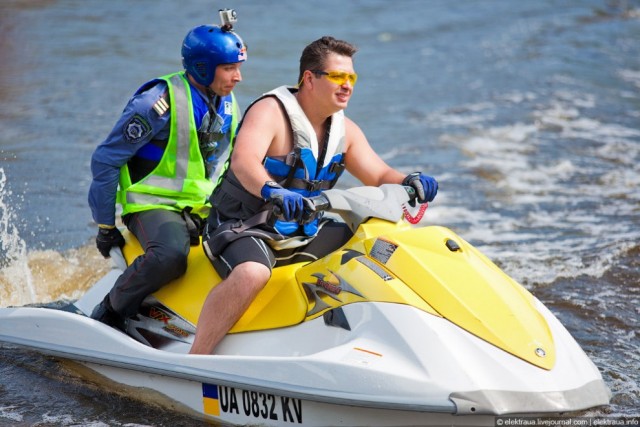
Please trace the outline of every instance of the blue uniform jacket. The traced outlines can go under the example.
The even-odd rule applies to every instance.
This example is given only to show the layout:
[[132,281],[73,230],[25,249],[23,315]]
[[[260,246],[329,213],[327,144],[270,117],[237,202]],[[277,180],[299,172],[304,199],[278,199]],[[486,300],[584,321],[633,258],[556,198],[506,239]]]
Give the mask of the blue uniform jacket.
[[[105,140],[98,145],[91,158],[91,169],[93,177],[89,192],[88,199],[94,221],[99,224],[114,225],[116,210],[116,196],[121,168],[137,153],[147,158],[154,157],[159,160],[163,153],[151,144],[147,146],[145,150],[140,151],[151,140],[165,140],[169,138],[171,110],[160,116],[153,108],[154,104],[166,93],[167,87],[165,81],[158,81],[158,83],[142,92],[135,95],[130,99],[112,130]],[[195,87],[191,86],[194,108],[195,124],[198,129],[202,126],[203,118],[208,114],[208,108],[203,94],[198,91]],[[229,134],[230,122],[223,125],[222,132]]]

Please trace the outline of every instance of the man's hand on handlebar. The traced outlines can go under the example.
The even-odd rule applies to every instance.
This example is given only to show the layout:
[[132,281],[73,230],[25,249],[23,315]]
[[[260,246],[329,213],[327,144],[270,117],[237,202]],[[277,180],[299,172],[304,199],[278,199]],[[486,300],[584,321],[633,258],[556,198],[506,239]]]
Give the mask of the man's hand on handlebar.
[[406,176],[402,183],[404,185],[413,187],[416,191],[417,195],[417,200],[419,203],[432,202],[436,195],[438,190],[438,182],[432,177],[423,174],[419,172],[415,172]]
[[312,202],[304,197],[300,194],[284,188],[278,184],[272,181],[267,181],[261,190],[261,195],[264,200],[273,204],[281,212],[275,212],[277,216],[281,216],[286,221],[304,221],[308,212],[315,212],[315,208]]

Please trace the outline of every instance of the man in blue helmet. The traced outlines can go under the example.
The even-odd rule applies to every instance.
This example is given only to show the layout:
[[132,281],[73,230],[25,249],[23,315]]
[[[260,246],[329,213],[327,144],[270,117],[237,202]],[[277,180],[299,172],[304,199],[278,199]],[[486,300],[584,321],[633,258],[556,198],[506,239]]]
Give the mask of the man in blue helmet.
[[[298,87],[282,86],[265,94],[248,108],[238,135],[229,168],[211,197],[212,209],[203,236],[203,246],[214,267],[224,280],[212,289],[206,299],[198,321],[196,335],[190,353],[195,354],[210,354],[225,335],[240,318],[268,281],[274,266],[313,261],[342,246],[353,235],[345,224],[315,215],[308,199],[335,185],[344,169],[367,185],[377,186],[386,183],[404,184],[415,188],[419,202],[431,202],[437,194],[438,184],[433,177],[417,172],[408,175],[390,167],[374,151],[359,126],[344,114],[357,80],[352,58],[357,49],[350,43],[326,36],[309,44],[302,52]],[[273,223],[262,221],[270,212],[271,206],[277,206],[283,217]]]
[[116,202],[122,206],[122,221],[136,237],[144,249],[144,254],[134,260],[118,279],[103,300],[93,311],[91,317],[121,330],[126,329],[126,320],[135,315],[144,298],[185,273],[190,245],[199,244],[200,231],[209,210],[208,197],[214,188],[230,154],[240,115],[232,90],[242,80],[240,66],[247,58],[246,46],[228,23],[221,26],[203,25],[190,30],[182,43],[182,57],[184,70],[149,81],[136,91],[109,135],[94,151],[91,163],[93,177],[88,198],[94,220],[98,224],[97,249],[107,259],[111,248],[124,246],[124,238],[116,226]]

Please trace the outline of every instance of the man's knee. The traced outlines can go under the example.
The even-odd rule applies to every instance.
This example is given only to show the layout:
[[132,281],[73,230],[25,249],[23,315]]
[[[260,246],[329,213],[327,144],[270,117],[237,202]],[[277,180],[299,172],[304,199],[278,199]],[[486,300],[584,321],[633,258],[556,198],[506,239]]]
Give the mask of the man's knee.
[[230,273],[229,278],[233,277],[233,280],[241,286],[245,286],[254,290],[258,290],[262,289],[271,277],[271,269],[263,264],[256,262],[244,262],[235,267]]
[[186,273],[187,265],[188,253],[178,248],[170,247],[165,247],[160,249],[151,250],[148,254],[153,261],[154,267],[161,275],[171,280],[178,278]]

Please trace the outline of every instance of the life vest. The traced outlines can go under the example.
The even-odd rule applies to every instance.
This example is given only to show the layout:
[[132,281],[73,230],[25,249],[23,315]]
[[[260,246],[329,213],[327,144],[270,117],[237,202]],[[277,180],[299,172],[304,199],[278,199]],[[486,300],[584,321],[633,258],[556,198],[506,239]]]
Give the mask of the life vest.
[[[344,160],[345,134],[344,113],[340,111],[331,116],[329,129],[324,137],[324,145],[320,143],[313,127],[302,110],[293,94],[298,89],[282,86],[264,94],[254,103],[265,97],[275,97],[283,106],[292,129],[293,149],[288,155],[281,158],[265,157],[263,164],[273,180],[290,190],[301,194],[305,197],[317,196],[322,191],[333,187],[345,168]],[[234,174],[229,170],[212,198],[212,203],[223,217],[246,220],[265,206],[263,201],[244,190]],[[306,236],[315,236],[321,217],[318,216],[308,223],[302,224],[277,220],[274,226],[277,232],[284,236],[292,235],[300,230]],[[319,153],[321,145],[325,149]]]
[[[183,71],[158,78],[167,82],[169,95],[170,125],[170,134],[160,161],[150,173],[136,182],[132,182],[128,164],[121,168],[118,201],[122,206],[122,215],[153,209],[166,209],[180,212],[187,209],[205,219],[209,212],[208,198],[217,184],[217,180],[224,170],[220,171],[214,176],[207,176],[204,159],[199,142],[197,129],[194,118],[191,89]],[[231,127],[230,146],[234,139],[238,123],[239,112],[234,95],[230,94],[231,107],[228,112],[231,116]],[[222,162],[226,167],[227,163],[224,158]],[[227,157],[232,147],[227,150]],[[138,92],[144,90],[146,84]]]
[[[344,170],[345,131],[344,114],[342,110],[332,115],[330,121],[330,128],[324,138],[324,145],[320,143],[318,136],[293,94],[298,89],[281,86],[267,93],[263,96],[275,96],[283,106],[288,116],[292,131],[293,141],[293,150],[284,158],[265,157],[264,167],[274,180],[285,188],[301,194],[305,197],[317,196],[322,191],[333,187]],[[286,222],[279,219],[274,226],[282,235],[289,235],[295,233],[300,225],[296,222]],[[311,222],[303,225],[304,234],[308,236],[317,234],[320,217]],[[325,151],[320,152],[321,145]]]

